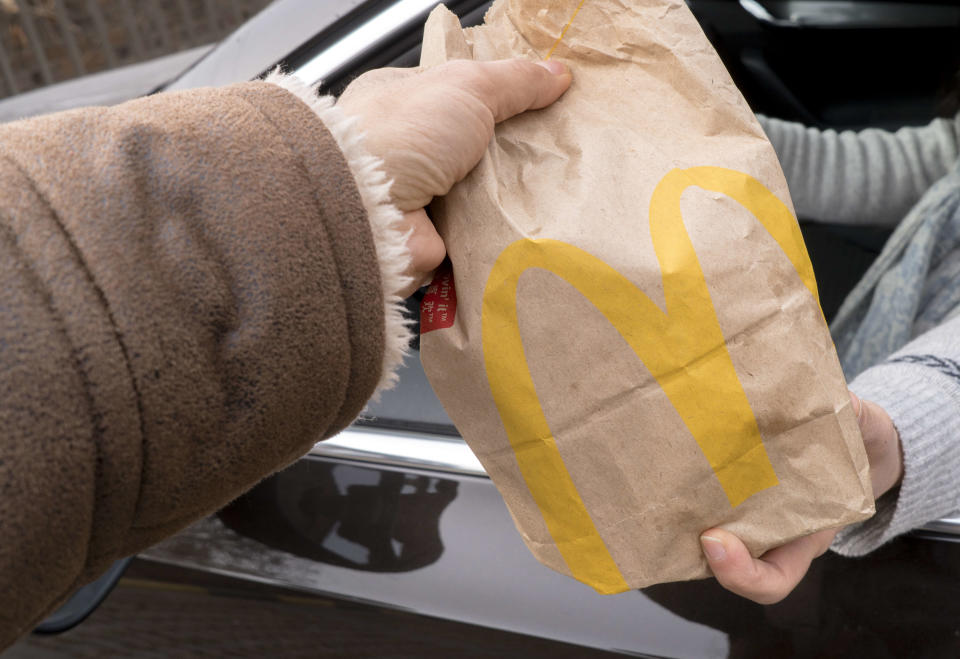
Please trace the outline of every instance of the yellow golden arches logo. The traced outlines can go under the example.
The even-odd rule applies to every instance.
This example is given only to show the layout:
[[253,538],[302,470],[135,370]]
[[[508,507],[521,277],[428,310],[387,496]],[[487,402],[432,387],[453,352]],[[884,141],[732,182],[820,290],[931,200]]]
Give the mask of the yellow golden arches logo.
[[666,313],[629,280],[601,260],[572,245],[549,239],[515,241],[500,254],[489,276],[482,301],[482,340],[486,371],[493,398],[526,483],[572,575],[603,593],[621,592],[628,587],[596,529],[563,462],[541,406],[526,361],[517,318],[516,293],[520,275],[531,267],[547,270],[567,281],[595,306],[618,331],[656,379],[704,453],[732,507],[778,482],[764,447],[755,418],[731,360],[697,256],[683,222],[680,207],[681,194],[692,185],[729,196],[752,213],[779,244],[816,300],[816,283],[799,228],[788,207],[757,180],[741,172],[712,166],[672,170],[658,184],[651,199],[650,220],[652,241],[662,274]]

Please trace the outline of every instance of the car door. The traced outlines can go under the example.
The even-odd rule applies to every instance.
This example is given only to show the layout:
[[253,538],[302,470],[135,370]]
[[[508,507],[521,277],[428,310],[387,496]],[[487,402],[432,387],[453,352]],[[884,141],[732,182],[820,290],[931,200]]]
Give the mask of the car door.
[[[521,543],[503,503],[433,395],[417,359],[409,359],[399,384],[345,434],[316,446],[308,457],[263,483],[222,512],[145,553],[147,558],[207,569],[573,644],[634,654],[683,657],[750,656],[956,656],[960,651],[960,624],[955,596],[960,586],[960,521],[944,520],[857,560],[829,554],[818,560],[798,589],[781,604],[762,607],[727,593],[712,580],[667,584],[605,598],[535,562]],[[692,0],[688,3],[755,110],[823,127],[851,128],[925,123],[934,116],[936,94],[960,65],[957,2]],[[336,93],[362,71],[383,65],[416,65],[424,17],[433,1],[363,2],[285,54],[279,62],[311,83],[323,80],[323,90]],[[881,246],[883,234],[834,232],[806,229],[819,278],[851,262],[858,264],[830,289],[841,299]],[[466,25],[479,23],[487,3],[461,2],[451,4]],[[202,62],[181,86],[204,80]],[[411,318],[417,318],[417,297],[408,301]],[[278,62],[273,58],[259,67],[262,72]]]

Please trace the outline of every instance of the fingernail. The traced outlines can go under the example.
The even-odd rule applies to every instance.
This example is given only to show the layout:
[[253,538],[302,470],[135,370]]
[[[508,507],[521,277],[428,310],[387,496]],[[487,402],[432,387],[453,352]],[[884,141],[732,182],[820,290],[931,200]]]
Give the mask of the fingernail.
[[720,540],[711,536],[706,535],[702,535],[700,539],[703,550],[706,556],[712,561],[717,561],[721,560],[725,557],[726,553],[724,546]]
[[554,75],[561,75],[568,72],[567,66],[558,61],[552,60],[540,61],[536,63],[536,64],[544,68]]
[[863,412],[863,407],[862,403],[856,395],[852,391],[848,391],[850,396],[852,405],[854,409],[858,423],[861,421]]

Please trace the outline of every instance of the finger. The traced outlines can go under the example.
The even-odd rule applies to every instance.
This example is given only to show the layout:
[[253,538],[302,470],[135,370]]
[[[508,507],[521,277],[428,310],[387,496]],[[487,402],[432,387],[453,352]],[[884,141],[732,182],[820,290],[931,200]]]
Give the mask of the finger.
[[858,413],[857,417],[869,463],[874,496],[878,498],[897,484],[902,477],[903,470],[902,461],[902,451],[899,435],[890,417],[881,407],[870,401],[860,399],[851,392],[851,399],[854,403],[854,411]]
[[339,103],[348,102],[370,91],[375,91],[392,82],[411,77],[420,72],[419,67],[406,68],[394,67],[386,67],[366,72],[352,81],[339,97]]
[[410,266],[406,274],[412,278],[412,282],[400,292],[401,297],[406,297],[431,280],[433,271],[437,268],[446,256],[445,246],[442,240],[424,209],[404,213],[404,221],[405,231],[410,232],[406,243],[411,257]]
[[865,438],[882,438],[888,440],[892,437],[893,427],[892,422],[886,412],[870,401],[861,400],[861,412],[858,417],[858,421],[861,431]]
[[892,422],[884,410],[870,401],[860,399],[851,391],[850,395],[857,417],[858,425],[865,438],[884,437],[888,438],[894,429]]
[[463,79],[473,93],[490,109],[497,123],[527,110],[544,108],[557,100],[570,85],[572,78],[569,68],[557,61],[539,62],[514,59],[488,62],[470,63],[473,67]]
[[[858,396],[851,391],[848,390],[849,396],[850,396],[854,412],[855,412],[858,423],[858,425],[861,424],[862,415],[863,411],[861,402]],[[861,433],[862,431],[862,424],[861,426]]]
[[719,583],[732,592],[762,604],[771,604],[781,601],[794,589],[806,573],[812,560],[825,552],[837,531],[827,530],[800,538],[768,552],[758,559],[752,557],[744,544],[734,535],[721,529],[712,529],[701,535],[701,544],[711,570]]

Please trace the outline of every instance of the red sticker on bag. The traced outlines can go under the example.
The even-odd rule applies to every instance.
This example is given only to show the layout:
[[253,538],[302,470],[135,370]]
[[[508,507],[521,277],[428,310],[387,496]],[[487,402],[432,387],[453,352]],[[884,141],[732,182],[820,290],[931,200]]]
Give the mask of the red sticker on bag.
[[435,330],[449,328],[454,324],[457,302],[452,270],[450,264],[447,262],[439,267],[433,280],[427,289],[421,302],[420,311],[420,330],[422,334]]

